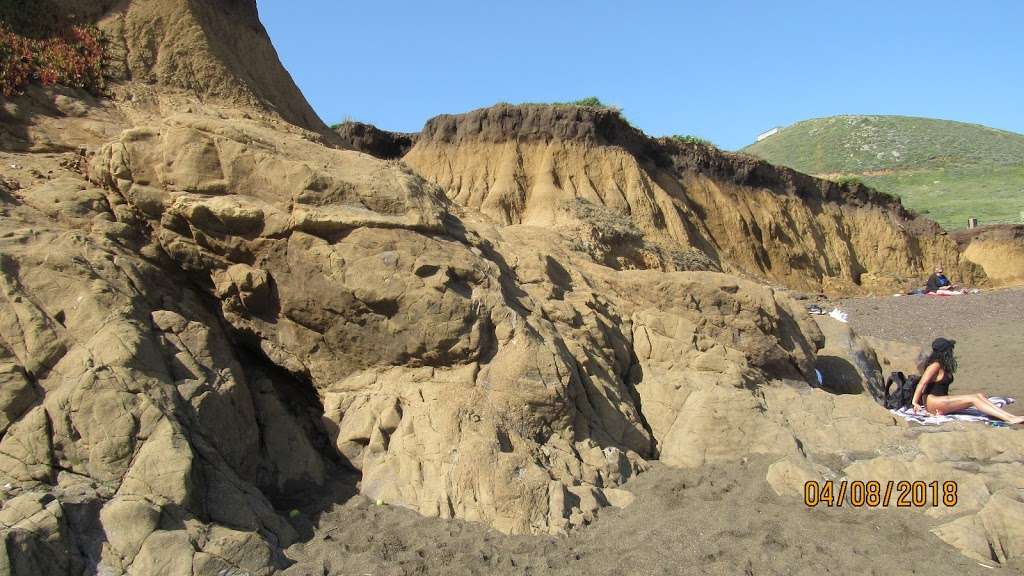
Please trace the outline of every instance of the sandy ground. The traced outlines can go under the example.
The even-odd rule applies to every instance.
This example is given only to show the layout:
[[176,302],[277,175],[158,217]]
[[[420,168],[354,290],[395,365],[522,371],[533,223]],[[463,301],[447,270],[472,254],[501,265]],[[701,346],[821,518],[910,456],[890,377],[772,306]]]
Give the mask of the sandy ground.
[[[936,574],[992,574],[993,570],[963,556],[928,532],[938,522],[915,510],[809,509],[797,498],[777,497],[764,480],[770,459],[756,458],[746,462],[683,470],[658,465],[625,485],[638,499],[623,510],[604,509],[594,524],[562,537],[503,535],[480,524],[425,518],[405,509],[378,505],[358,495],[319,510],[308,509],[293,520],[307,540],[288,549],[289,561],[298,561],[286,573],[290,575],[554,574],[623,575],[635,574],[784,575],[856,574],[863,575]],[[851,327],[865,335],[925,346],[939,335],[956,339],[960,367],[953,390],[960,392],[977,391],[1018,397],[1017,413],[1024,402],[1024,288],[959,297],[900,297],[849,299],[835,303],[849,314]],[[1024,569],[1019,560],[1006,569],[1007,574]]]
[[1024,289],[1014,288],[969,295],[944,297],[924,296],[848,299],[835,303],[844,311],[848,312],[850,324],[858,334],[929,347],[932,340],[939,336],[957,340],[956,355],[959,365],[951,393],[983,392],[992,395],[1013,396],[1019,401],[1013,412],[1024,413],[1024,301]]
[[807,508],[800,499],[775,496],[764,480],[769,459],[753,459],[747,462],[683,470],[658,465],[626,484],[639,498],[624,510],[605,509],[595,523],[564,537],[506,536],[478,524],[424,518],[409,510],[376,505],[359,495],[318,515],[297,517],[296,522],[318,521],[313,538],[288,550],[289,558],[300,561],[285,574],[320,575],[519,574],[530,575],[669,575],[676,574],[741,575],[811,575],[834,574],[890,575],[911,574],[990,574],[992,570],[966,558],[928,532],[937,522],[914,510],[875,511],[849,508]]

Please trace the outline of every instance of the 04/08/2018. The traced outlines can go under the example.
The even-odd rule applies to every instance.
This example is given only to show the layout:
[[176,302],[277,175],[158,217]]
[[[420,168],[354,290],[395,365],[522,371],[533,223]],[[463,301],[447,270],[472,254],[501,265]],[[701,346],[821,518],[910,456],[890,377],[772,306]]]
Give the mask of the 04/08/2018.
[[851,506],[856,507],[887,507],[892,506],[904,508],[915,507],[919,508],[944,506],[953,508],[957,503],[957,483],[953,481],[940,482],[936,481],[870,481],[826,480],[821,482],[809,481],[804,483],[804,504],[812,508],[822,504],[831,507]]

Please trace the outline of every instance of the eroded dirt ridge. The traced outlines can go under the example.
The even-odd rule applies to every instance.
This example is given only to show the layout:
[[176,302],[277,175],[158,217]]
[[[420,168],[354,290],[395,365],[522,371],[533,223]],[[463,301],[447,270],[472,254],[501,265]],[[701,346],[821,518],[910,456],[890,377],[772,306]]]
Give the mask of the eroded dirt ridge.
[[566,227],[626,223],[649,244],[666,248],[660,255],[652,250],[632,250],[634,258],[614,254],[608,261],[628,267],[674,269],[671,253],[698,252],[724,270],[801,289],[841,291],[888,291],[910,287],[933,262],[943,262],[966,282],[984,282],[984,271],[960,256],[956,246],[933,222],[907,212],[896,199],[859,185],[841,185],[745,156],[722,152],[711,146],[648,138],[612,110],[570,106],[500,105],[464,114],[440,116],[429,121],[404,160],[420,174],[441,186],[453,201],[500,223]]

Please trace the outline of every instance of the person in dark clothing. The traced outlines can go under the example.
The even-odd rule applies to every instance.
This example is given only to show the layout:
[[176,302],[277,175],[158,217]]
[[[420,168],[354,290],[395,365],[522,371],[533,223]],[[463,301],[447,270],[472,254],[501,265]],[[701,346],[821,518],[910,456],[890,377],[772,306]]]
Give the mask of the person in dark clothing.
[[940,290],[953,291],[957,290],[943,273],[943,267],[939,265],[935,267],[934,272],[927,280],[925,292],[928,293],[933,293]]
[[955,341],[937,337],[933,342],[931,352],[919,366],[922,373],[915,390],[912,402],[914,412],[924,412],[937,415],[947,414],[973,407],[985,414],[1012,424],[1024,424],[1024,416],[1016,416],[992,404],[987,397],[980,393],[949,396],[949,388],[953,381],[957,365],[954,353]]

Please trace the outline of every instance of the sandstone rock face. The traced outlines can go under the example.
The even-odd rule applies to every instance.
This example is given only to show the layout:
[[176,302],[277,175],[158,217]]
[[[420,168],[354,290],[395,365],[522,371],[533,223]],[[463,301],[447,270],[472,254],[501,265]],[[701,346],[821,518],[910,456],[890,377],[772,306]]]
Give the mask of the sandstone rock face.
[[868,337],[862,339],[873,352],[881,370],[880,376],[884,379],[894,371],[900,371],[907,375],[920,373],[918,365],[925,353],[923,348],[910,344]]
[[[260,539],[282,545],[295,539],[294,530],[275,511],[266,494],[294,479],[311,484],[323,476],[324,458],[306,462],[298,456],[316,450],[301,428],[288,429],[289,410],[276,409],[277,422],[271,425],[258,419],[255,406],[283,404],[277,393],[249,383],[262,378],[259,365],[242,365],[218,319],[186,283],[142,254],[158,255],[145,247],[134,209],[107,190],[104,201],[82,203],[66,224],[53,220],[28,200],[73,194],[88,187],[68,177],[16,191],[4,205],[2,253],[5,297],[0,309],[2,344],[8,363],[3,412],[10,422],[0,440],[0,483],[5,487],[2,525],[7,559],[14,574],[78,573],[95,564],[136,573],[162,573],[168,548],[200,552],[208,548],[204,534],[210,522],[264,535]],[[260,438],[270,433],[295,447],[294,458],[287,452],[270,453]]]
[[1018,434],[1003,434],[1000,429],[937,430],[919,436],[915,449],[907,450],[900,456],[883,456],[855,462],[844,469],[844,475],[852,480],[947,482],[956,482],[957,503],[955,507],[940,506],[927,508],[925,513],[942,521],[932,530],[938,537],[971,558],[991,563],[1004,564],[1011,560],[1021,558],[1023,541],[1019,522],[1024,509],[1021,455],[1024,445]]
[[[256,181],[248,168],[260,162],[260,149],[247,144],[259,128],[180,116],[153,128],[135,128],[95,156],[90,176],[132,200],[139,189],[157,189],[147,215],[161,218],[154,238],[171,261],[219,300],[222,317],[250,349],[313,387],[324,405],[324,423],[338,454],[362,474],[361,491],[372,497],[434,515],[487,521],[505,532],[558,531],[590,519],[597,508],[615,499],[603,495],[642,468],[642,459],[664,451],[655,442],[691,451],[693,430],[676,430],[674,414],[645,422],[638,405],[680,402],[694,389],[714,397],[751,394],[743,388],[773,377],[805,380],[816,345],[808,341],[789,301],[765,288],[718,274],[617,273],[563,249],[542,249],[536,239],[506,238],[500,230],[469,231],[446,215],[438,191],[420,180],[361,155],[339,152],[317,163],[315,152],[298,145],[294,161],[281,153],[273,160],[281,175],[302,175],[274,182],[276,170]],[[675,301],[679,310],[666,316],[664,303]],[[696,376],[677,378],[690,366]]]
[[[876,399],[883,399],[885,379],[893,370],[903,368],[906,374],[916,373],[916,367],[906,368],[903,356],[893,360],[893,350],[903,350],[898,343],[862,338],[851,329],[848,324],[837,322],[829,316],[815,316],[815,324],[823,331],[825,346],[817,351],[816,367],[822,375],[822,389],[838,394],[867,394]],[[916,352],[911,362],[916,362]],[[894,361],[900,368],[894,368]]]
[[[705,418],[714,401],[762,402],[752,392],[779,378],[804,389],[820,336],[787,299],[764,287],[716,273],[621,272],[594,262],[555,233],[522,228],[500,229],[449,215],[441,192],[407,171],[357,153],[327,150],[297,135],[279,134],[262,123],[185,114],[131,129],[99,148],[88,165],[89,183],[70,174],[13,191],[5,209],[3,334],[13,392],[4,407],[10,423],[0,443],[3,476],[20,499],[53,502],[51,529],[32,531],[12,558],[51,541],[64,551],[53,562],[94,563],[130,573],[172,573],[219,559],[241,567],[254,543],[215,549],[209,530],[228,528],[242,535],[260,533],[260,546],[287,546],[296,533],[274,508],[347,466],[361,473],[360,491],[373,498],[433,515],[483,521],[507,532],[557,532],[591,521],[601,506],[629,504],[630,495],[617,488],[659,454],[684,464],[731,456],[757,429],[723,434],[724,448],[711,450],[718,420]],[[83,527],[59,512],[83,480],[94,514]],[[11,508],[10,531],[40,513],[31,506]],[[293,406],[305,394],[321,407],[315,419]],[[114,534],[74,548],[79,536]],[[655,407],[682,405],[681,416]],[[68,551],[90,549],[87,559]]]
[[968,282],[981,282],[985,274],[961,258],[953,241],[939,235],[935,224],[907,213],[897,200],[859,186],[845,187],[747,157],[724,153],[712,147],[649,139],[610,110],[562,106],[500,105],[458,116],[439,116],[429,122],[404,160],[427,179],[439,184],[452,200],[504,224],[567,225],[557,216],[578,198],[624,216],[652,242],[699,251],[725,269],[803,289],[887,291],[913,283],[936,262],[943,262]]

